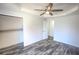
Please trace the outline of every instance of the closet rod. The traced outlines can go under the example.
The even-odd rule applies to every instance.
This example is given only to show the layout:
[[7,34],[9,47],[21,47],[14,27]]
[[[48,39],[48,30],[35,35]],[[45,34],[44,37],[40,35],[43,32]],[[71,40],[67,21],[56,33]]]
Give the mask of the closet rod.
[[0,32],[7,32],[18,31],[22,31],[24,29],[20,28],[22,29],[12,29],[4,30],[0,30]]

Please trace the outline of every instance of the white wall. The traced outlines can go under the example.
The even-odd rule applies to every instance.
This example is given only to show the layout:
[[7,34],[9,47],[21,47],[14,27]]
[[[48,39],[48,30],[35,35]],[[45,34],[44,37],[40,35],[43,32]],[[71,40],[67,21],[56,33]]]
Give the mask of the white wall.
[[23,24],[24,28],[23,26],[24,32],[24,46],[26,46],[30,44],[34,43],[43,39],[43,21],[44,19],[38,16],[33,15],[26,13],[24,13],[23,16]]
[[56,18],[52,18],[54,19],[54,40],[68,44],[78,47],[79,47],[79,14],[75,15],[77,14],[73,14],[73,16],[71,13],[70,15]]

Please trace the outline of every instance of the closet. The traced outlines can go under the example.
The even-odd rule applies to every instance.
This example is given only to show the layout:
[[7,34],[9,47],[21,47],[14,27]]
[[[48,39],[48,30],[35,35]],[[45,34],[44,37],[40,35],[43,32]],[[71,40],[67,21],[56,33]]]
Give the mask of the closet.
[[14,16],[4,15],[0,14],[0,49],[8,47],[14,45],[21,43],[23,43],[23,25],[21,24],[23,24],[22,20],[23,21],[22,17],[18,17]]

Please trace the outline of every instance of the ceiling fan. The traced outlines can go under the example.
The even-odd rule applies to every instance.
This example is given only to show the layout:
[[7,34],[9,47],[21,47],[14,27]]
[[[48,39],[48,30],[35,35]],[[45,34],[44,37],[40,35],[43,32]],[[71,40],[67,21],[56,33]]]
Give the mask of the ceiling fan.
[[45,8],[46,9],[34,9],[37,11],[45,11],[41,14],[40,15],[40,16],[45,15],[43,14],[47,13],[52,16],[54,14],[51,12],[59,12],[64,10],[62,9],[53,9],[53,3],[49,3]]

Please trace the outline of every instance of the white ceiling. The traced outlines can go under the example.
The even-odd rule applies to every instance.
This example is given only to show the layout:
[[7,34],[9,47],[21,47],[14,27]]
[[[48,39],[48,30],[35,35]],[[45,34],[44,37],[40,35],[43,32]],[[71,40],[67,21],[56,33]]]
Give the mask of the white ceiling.
[[[54,3],[54,7],[52,8],[57,9],[63,9],[65,11],[59,12],[53,12],[54,15],[52,16],[46,14],[41,17],[52,17],[61,16],[69,14],[73,12],[77,12],[75,11],[79,10],[79,8],[78,10],[79,4],[75,3]],[[39,11],[35,11],[34,9],[41,9],[46,8],[44,7],[48,5],[48,3],[22,3],[21,5],[21,9],[23,12],[27,12],[32,14],[40,16],[39,15],[43,12]]]

